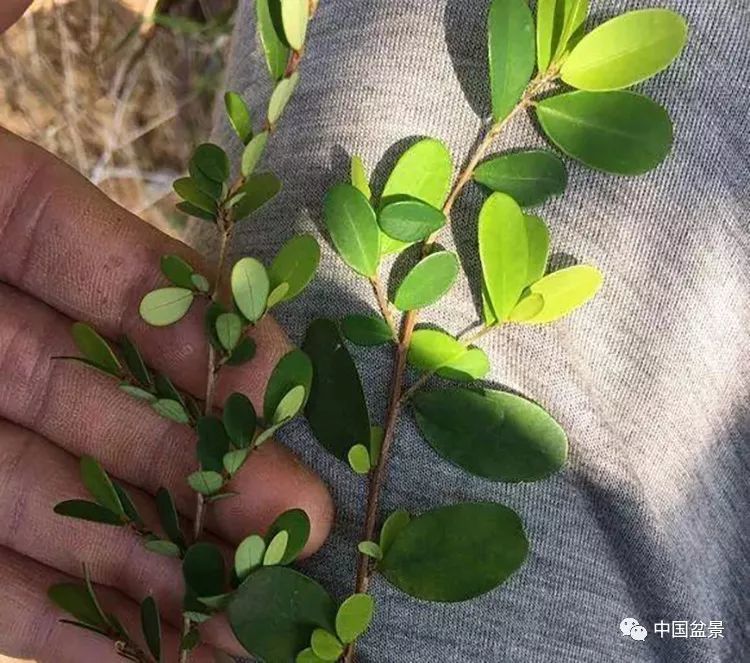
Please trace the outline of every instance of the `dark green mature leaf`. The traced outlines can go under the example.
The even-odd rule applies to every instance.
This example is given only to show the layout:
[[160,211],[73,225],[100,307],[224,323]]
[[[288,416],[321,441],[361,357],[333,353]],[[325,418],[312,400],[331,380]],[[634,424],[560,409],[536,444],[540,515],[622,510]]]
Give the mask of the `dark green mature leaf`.
[[85,358],[106,373],[115,376],[121,376],[123,371],[120,362],[106,341],[90,326],[84,323],[78,322],[73,324],[72,329],[72,336],[77,348]]
[[253,339],[248,336],[242,338],[231,354],[226,363],[231,366],[239,366],[249,361],[254,357],[256,349],[256,345]]
[[375,212],[366,197],[356,187],[342,182],[330,189],[326,195],[324,205],[324,220],[336,250],[347,265],[363,276],[372,277],[376,274],[379,262],[380,240],[380,233],[376,218]]
[[[202,172],[194,160],[190,160],[188,167],[188,171],[190,176],[200,190],[207,195],[213,200],[218,200],[224,195],[225,189],[225,183],[214,181]],[[216,216],[214,212],[211,216]]]
[[392,331],[386,322],[379,316],[349,315],[344,318],[341,323],[342,331],[345,337],[354,344],[361,346],[375,346],[384,344],[394,340]]
[[489,67],[493,119],[499,121],[506,117],[519,101],[531,77],[534,68],[535,58],[534,25],[532,15],[526,0],[492,0],[488,17],[488,33]]
[[216,222],[216,214],[207,212],[185,201],[177,203],[176,207],[182,212],[187,215],[202,219],[207,221]]
[[209,214],[216,214],[216,201],[203,191],[201,189],[193,178],[187,177],[176,180],[173,184],[174,191],[185,201]]
[[118,515],[124,517],[125,513],[118,494],[112,482],[107,474],[95,459],[89,456],[85,455],[80,459],[80,469],[82,481],[88,491],[98,504]]
[[378,568],[389,581],[407,594],[424,600],[446,602],[464,601],[488,592],[502,583],[523,564],[529,548],[520,518],[511,509],[495,503],[465,503],[433,509],[413,519],[398,534],[384,556]]
[[290,509],[281,514],[271,525],[268,530],[265,537],[266,541],[269,541],[281,531],[285,531],[289,534],[284,554],[278,563],[284,565],[290,564],[297,558],[304,548],[309,538],[311,525],[307,513],[301,509]]
[[271,95],[268,108],[268,122],[272,127],[278,122],[294,92],[299,80],[299,71],[295,71],[290,76],[279,81]]
[[251,174],[239,192],[242,195],[233,207],[234,218],[238,221],[247,217],[259,209],[277,195],[282,187],[281,181],[277,176],[270,172],[262,172]]
[[143,527],[143,522],[139,512],[127,490],[122,486],[116,483],[113,483],[114,487],[123,506],[124,512],[129,521],[140,527]]
[[402,508],[393,512],[387,517],[382,526],[379,541],[379,547],[383,555],[386,553],[400,532],[409,524],[411,517],[409,513]]
[[557,61],[566,50],[573,36],[585,21],[588,11],[588,0],[537,0],[537,59],[539,71],[546,72],[551,64]]
[[390,237],[405,242],[410,242],[422,241],[445,225],[446,217],[442,211],[416,199],[405,199],[385,205],[378,215],[378,222],[383,232]]
[[475,391],[463,388],[452,388],[429,392],[419,392],[413,398],[417,423],[422,433],[430,444],[440,455],[473,474],[497,481],[515,482],[540,480],[559,470],[565,462],[567,455],[567,439],[565,433],[549,414],[536,404],[513,394],[491,390]]
[[567,183],[567,172],[564,164],[558,156],[548,150],[530,150],[492,158],[479,165],[474,173],[474,179],[491,190],[508,194],[520,205],[524,207],[539,205],[552,196],[563,193]]
[[234,445],[240,448],[246,448],[250,446],[257,427],[257,416],[254,407],[248,397],[241,393],[235,392],[228,397],[224,405],[223,416],[224,427]]
[[225,592],[226,572],[223,554],[215,544],[200,542],[189,547],[183,560],[182,568],[186,586],[198,597],[212,597],[221,595]]
[[196,430],[198,435],[197,454],[200,463],[201,469],[219,472],[223,471],[223,459],[230,447],[229,438],[221,420],[213,416],[203,416],[197,421]]
[[141,318],[152,326],[168,326],[180,320],[187,314],[194,299],[194,293],[190,289],[174,287],[167,287],[148,292],[141,301],[139,310]]
[[528,243],[526,225],[523,213],[517,203],[508,194],[494,193],[485,202],[480,212],[478,230],[479,247],[485,290],[494,313],[500,320],[505,320],[517,302],[525,285],[528,271]]
[[540,102],[536,107],[538,119],[545,133],[563,152],[593,168],[621,175],[637,175],[651,170],[664,160],[671,149],[672,139],[672,125],[667,113],[663,108],[647,97],[627,91],[604,92],[600,93],[580,91],[551,97]]
[[342,460],[346,459],[350,447],[357,443],[367,443],[370,438],[370,427],[369,416],[362,386],[356,367],[345,345],[335,322],[327,319],[317,319],[308,328],[303,349],[313,362],[313,382],[305,413],[316,438],[327,449]]
[[246,257],[236,262],[231,273],[231,287],[234,300],[238,308],[248,321],[255,323],[262,317],[265,311],[270,285],[267,273],[263,264],[254,258]]
[[107,631],[109,627],[105,619],[103,619],[96,603],[85,586],[72,583],[61,583],[51,586],[48,590],[48,597],[56,606],[84,624]]
[[134,378],[144,387],[151,388],[153,384],[153,381],[140,352],[135,344],[128,338],[128,337],[124,336],[120,339],[120,347],[123,358],[128,369]]
[[611,19],[583,37],[564,62],[560,71],[562,79],[571,86],[584,90],[595,91],[618,90],[646,80],[667,67],[678,57],[686,42],[688,29],[685,19],[674,11],[658,8],[651,8],[626,13]]
[[123,526],[125,523],[122,517],[106,508],[95,503],[82,500],[68,500],[57,504],[54,508],[54,512],[60,515],[93,522],[110,525]]
[[167,489],[162,487],[157,492],[155,499],[157,511],[161,525],[167,537],[181,549],[186,549],[186,541],[180,525],[179,518],[173,497]]
[[393,304],[400,310],[405,311],[424,308],[433,304],[449,291],[456,279],[459,267],[458,259],[454,253],[447,251],[438,251],[422,259],[406,276],[396,291]]
[[182,288],[193,289],[194,285],[191,278],[194,274],[194,270],[192,266],[179,256],[172,254],[162,255],[160,262],[160,268],[165,277],[174,285]]
[[264,410],[263,415],[266,422],[270,422],[274,419],[274,415],[282,400],[294,387],[303,386],[306,396],[305,403],[310,394],[313,377],[313,367],[310,358],[301,350],[293,349],[281,358],[274,368],[267,384],[264,399]]
[[276,81],[283,77],[289,57],[289,50],[283,41],[274,23],[274,13],[276,17],[276,22],[280,27],[280,0],[256,0],[257,23],[261,43],[263,47],[268,68],[272,79]]
[[359,593],[349,597],[343,602],[338,611],[336,617],[336,632],[338,636],[343,643],[348,643],[352,642],[361,636],[367,629],[371,622],[374,611],[374,599],[369,594]]
[[244,177],[248,177],[253,173],[261,158],[265,149],[269,135],[267,131],[264,131],[259,134],[250,140],[243,152],[241,160],[241,172]]
[[292,237],[281,249],[272,262],[268,271],[272,290],[285,283],[289,286],[280,301],[287,301],[293,299],[309,284],[316,272],[320,259],[320,248],[317,241],[312,235],[304,234]]
[[205,143],[198,146],[194,152],[192,158],[193,164],[207,177],[213,181],[220,183],[224,182],[228,179],[230,172],[230,166],[228,157],[222,148],[217,145],[210,143]]
[[313,580],[287,567],[281,566],[262,567],[249,575],[236,591],[227,611],[231,627],[239,642],[252,654],[270,663],[293,662],[300,651],[308,647],[314,628],[323,628],[331,632],[335,630],[336,605],[324,588]]
[[235,92],[227,91],[224,97],[225,107],[228,119],[235,132],[242,142],[246,144],[250,141],[253,135],[252,122],[249,109],[245,101],[242,96]]
[[157,662],[161,660],[161,623],[159,610],[156,601],[152,596],[147,596],[140,605],[141,626],[144,639],[151,654]]

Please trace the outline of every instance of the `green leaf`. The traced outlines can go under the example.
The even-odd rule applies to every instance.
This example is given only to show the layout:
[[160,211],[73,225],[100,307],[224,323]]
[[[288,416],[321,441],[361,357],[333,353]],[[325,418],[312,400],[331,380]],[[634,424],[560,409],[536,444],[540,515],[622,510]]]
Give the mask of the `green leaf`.
[[85,487],[98,504],[120,516],[125,518],[125,513],[119,496],[112,482],[107,474],[95,459],[89,456],[85,455],[80,460],[80,469],[82,481]]
[[144,547],[152,553],[172,558],[179,558],[181,555],[181,551],[179,547],[171,541],[163,540],[148,540],[144,542]]
[[344,318],[341,323],[342,331],[345,337],[354,344],[361,346],[376,346],[384,344],[394,340],[392,331],[383,318],[379,316],[349,315]]
[[[450,190],[453,168],[452,158],[446,146],[436,139],[427,138],[419,141],[406,150],[397,162],[386,183],[381,198],[381,204],[385,206],[393,202],[406,199],[417,199],[437,209],[442,208]],[[384,236],[381,241],[380,252],[384,255],[399,251],[407,245],[403,242]]]
[[96,603],[85,586],[72,583],[61,583],[51,586],[48,590],[48,597],[56,606],[76,619],[86,625],[108,631],[110,627],[102,617]]
[[200,292],[204,293],[208,293],[210,289],[210,283],[206,277],[201,274],[195,273],[191,277],[192,286]]
[[445,225],[446,218],[442,211],[416,199],[412,200],[407,199],[385,204],[378,217],[378,222],[382,231],[392,238],[409,243],[424,240]]
[[118,385],[120,389],[131,397],[151,403],[155,402],[157,398],[154,394],[139,387],[136,387],[126,383]]
[[488,34],[489,68],[493,120],[499,121],[505,118],[520,100],[533,72],[535,60],[534,22],[526,0],[492,0],[488,17]]
[[289,286],[280,301],[288,301],[299,295],[310,282],[315,274],[320,260],[320,248],[317,241],[312,235],[303,234],[292,237],[281,249],[272,262],[268,271],[271,287],[276,288],[285,283]]
[[526,283],[526,276],[528,272],[528,243],[525,219],[520,207],[510,196],[502,193],[495,193],[490,196],[484,204],[480,212],[478,229],[479,249],[485,288],[494,312],[500,320],[505,320],[517,302]]
[[161,525],[167,537],[181,549],[186,549],[186,541],[180,525],[179,518],[173,497],[167,489],[162,487],[157,492],[155,499],[157,511]]
[[309,11],[308,0],[281,0],[281,15],[284,32],[286,39],[290,47],[296,51],[300,51],[304,45],[309,17]]
[[123,371],[120,362],[106,341],[90,326],[81,322],[73,323],[72,330],[72,335],[76,346],[83,356],[103,371],[114,376],[121,376]]
[[400,311],[406,311],[424,308],[435,303],[450,290],[457,276],[459,267],[458,259],[454,253],[446,251],[438,251],[422,259],[406,276],[398,288],[394,298],[394,304]]
[[359,552],[374,559],[378,561],[382,559],[382,552],[379,545],[372,541],[363,541],[358,544],[358,548]]
[[411,596],[424,600],[444,602],[464,601],[488,592],[502,583],[524,563],[528,550],[528,544],[520,518],[511,509],[495,503],[465,503],[434,509],[414,518],[397,535],[378,567],[382,574],[394,585]]
[[316,655],[312,649],[308,647],[300,652],[295,659],[295,663],[326,663],[325,661]]
[[270,662],[294,661],[298,653],[308,647],[313,630],[319,627],[333,632],[336,609],[334,602],[325,590],[313,580],[287,567],[281,566],[262,567],[249,575],[236,591],[227,611],[231,627],[236,637],[246,650],[257,657]]
[[293,94],[299,80],[299,72],[295,71],[290,77],[284,78],[278,82],[270,98],[268,109],[268,122],[272,127],[277,123]]
[[139,310],[141,318],[150,325],[159,327],[171,325],[184,317],[190,308],[194,298],[192,290],[184,288],[168,287],[155,290],[145,295],[141,301]]
[[318,628],[313,631],[311,638],[311,647],[314,653],[320,658],[325,661],[337,661],[343,653],[343,646],[336,636],[324,629]]
[[379,542],[379,547],[383,555],[385,555],[395,539],[402,530],[408,525],[411,520],[411,515],[402,508],[391,513],[382,525]]
[[289,289],[289,285],[286,283],[280,283],[280,284],[272,288],[269,294],[267,302],[267,307],[269,310],[284,300],[285,296]]
[[157,604],[153,597],[147,596],[140,605],[141,626],[145,641],[150,652],[156,661],[161,661],[161,625],[160,616]]
[[190,422],[189,415],[182,404],[172,399],[159,399],[150,404],[151,406],[160,416],[180,424],[186,424]]
[[218,315],[216,322],[216,334],[223,348],[230,352],[235,348],[239,341],[243,332],[243,321],[237,314],[231,312]]
[[280,564],[282,559],[284,558],[289,536],[285,530],[282,530],[274,535],[270,540],[266,549],[263,560],[263,566],[272,566]]
[[221,420],[213,416],[203,416],[197,421],[196,430],[198,437],[197,454],[201,469],[219,472],[223,470],[223,458],[229,450],[229,438]]
[[289,57],[289,50],[282,40],[274,24],[274,12],[277,16],[277,23],[281,23],[280,12],[280,0],[256,0],[257,23],[260,39],[265,55],[267,65],[272,79],[276,81],[283,77]]
[[281,189],[282,184],[278,177],[272,173],[268,172],[261,172],[250,175],[240,191],[241,196],[239,200],[233,207],[234,218],[238,221],[245,218],[259,209],[264,205],[275,197]]
[[183,199],[193,206],[202,210],[207,213],[212,215],[216,213],[216,204],[215,200],[201,190],[196,181],[188,177],[176,180],[173,184],[174,191]]
[[251,450],[249,449],[240,449],[238,450],[230,451],[224,455],[222,462],[224,470],[231,476],[237,473],[241,468],[248,457]]
[[526,229],[528,252],[528,266],[525,286],[528,286],[540,279],[544,274],[546,270],[549,255],[550,245],[550,238],[549,231],[545,223],[540,217],[531,215],[524,215]]
[[327,319],[317,319],[309,326],[303,346],[303,350],[313,363],[313,379],[305,414],[318,441],[331,453],[344,461],[352,444],[370,439],[370,421],[362,385],[355,365],[345,345],[335,322]]
[[155,387],[157,395],[165,399],[170,399],[178,402],[183,405],[185,405],[184,399],[181,393],[176,388],[169,378],[162,374],[157,374],[155,377]]
[[467,381],[484,377],[489,369],[489,362],[485,353],[479,348],[468,349],[465,345],[443,331],[431,329],[418,329],[413,333],[407,357],[410,364],[421,370],[430,372],[435,371],[443,377]]
[[200,643],[200,632],[195,629],[191,629],[185,634],[180,643],[180,649],[183,651],[191,651],[197,647]]
[[247,336],[242,338],[231,354],[226,363],[231,366],[239,366],[251,360],[255,356],[256,346],[254,340]]
[[283,565],[292,563],[302,552],[309,538],[311,525],[308,515],[304,510],[296,508],[285,511],[275,519],[269,528],[266,534],[266,539],[274,538],[280,531],[286,531],[288,535],[288,539],[284,553],[279,563]]
[[475,380],[484,378],[490,370],[490,365],[489,360],[485,352],[480,348],[470,348],[462,355],[437,370],[437,375],[446,379],[468,382]]
[[473,176],[476,181],[493,191],[507,194],[523,207],[540,205],[552,196],[562,194],[567,184],[567,172],[563,161],[553,153],[545,150],[531,150],[513,153],[489,159],[478,166]]
[[[191,159],[188,165],[188,170],[190,177],[201,191],[212,199],[216,201],[223,197],[225,190],[225,186],[223,182],[217,182],[210,178],[201,171],[194,159]],[[216,211],[215,208],[211,215],[214,216]]]
[[357,188],[369,201],[372,197],[372,194],[366,170],[362,158],[354,154],[351,159],[351,184]]
[[269,278],[264,266],[257,259],[246,257],[239,260],[234,266],[231,273],[231,287],[235,303],[247,320],[254,324],[262,317],[266,309],[266,304],[270,288]]
[[654,168],[665,159],[671,149],[672,139],[672,124],[666,111],[649,98],[632,92],[622,91],[597,93],[580,91],[551,97],[540,102],[537,106],[537,116],[545,133],[563,152],[593,168],[621,175],[635,175],[644,173]]
[[216,214],[207,212],[187,202],[183,201],[176,205],[177,208],[186,215],[202,219],[207,221],[216,222]]
[[566,50],[572,36],[581,27],[585,20],[588,12],[588,0],[538,0],[537,7],[537,59],[539,71],[546,72],[551,64],[555,63]]
[[224,98],[226,112],[230,123],[235,132],[243,143],[247,144],[251,139],[253,134],[252,123],[249,109],[242,96],[235,92],[226,91]]
[[682,16],[668,9],[650,8],[626,13],[609,20],[585,36],[576,46],[562,65],[561,76],[566,83],[581,90],[596,91],[619,90],[648,79],[669,66],[680,54],[687,40],[687,23]]
[[82,500],[68,500],[57,504],[54,508],[54,512],[60,515],[102,524],[123,526],[125,523],[122,517],[106,508],[95,503]]
[[122,486],[116,483],[113,483],[114,487],[123,506],[124,513],[129,521],[139,526],[143,526],[143,521],[128,491]]
[[350,448],[347,456],[349,464],[354,472],[360,475],[364,475],[368,474],[371,468],[371,462],[368,448],[362,444],[356,444]]
[[194,152],[192,158],[194,165],[207,177],[214,182],[223,183],[228,179],[230,172],[230,166],[228,157],[222,148],[217,145],[210,143],[205,143],[198,146]]
[[375,212],[365,196],[351,184],[342,183],[335,186],[326,193],[324,204],[324,220],[336,250],[347,265],[363,276],[372,277],[376,275],[379,262],[380,233],[377,223]]
[[535,314],[520,321],[531,324],[539,324],[552,322],[558,320],[589,301],[599,290],[603,281],[603,276],[597,268],[587,265],[575,265],[547,275],[530,287],[530,294],[541,296],[543,303],[542,308]]
[[567,455],[567,438],[561,427],[539,406],[521,397],[508,393],[491,390],[475,391],[462,388],[452,388],[429,392],[420,392],[413,397],[416,419],[421,432],[436,452],[445,458],[473,474],[496,481],[515,482],[540,480],[559,470],[565,462]]
[[272,423],[275,425],[283,424],[293,418],[302,408],[306,400],[307,392],[303,386],[299,385],[294,387],[286,394],[282,398],[273,414]]
[[193,545],[186,551],[182,566],[184,580],[186,585],[198,598],[219,596],[225,592],[225,568],[224,557],[216,545],[204,542],[200,542]]
[[362,635],[368,628],[372,620],[374,609],[374,599],[369,594],[359,593],[351,596],[346,599],[339,608],[336,617],[336,632],[341,641],[346,644],[351,643]]
[[246,448],[250,446],[257,427],[257,416],[254,407],[248,397],[241,393],[235,392],[228,397],[224,405],[223,421],[226,431],[234,445],[240,448]]
[[275,366],[267,384],[264,399],[263,417],[268,422],[272,421],[281,401],[294,387],[302,386],[306,395],[310,394],[313,376],[313,368],[310,358],[301,350],[293,349],[282,357]]
[[266,146],[268,138],[268,131],[263,131],[249,141],[243,152],[241,160],[241,172],[244,177],[249,177],[254,171],[261,158]]
[[135,344],[127,337],[123,335],[119,343],[121,352],[126,365],[133,377],[144,387],[151,388],[153,384],[153,381],[140,352]]
[[240,582],[252,571],[261,566],[266,548],[266,544],[264,540],[261,536],[255,534],[244,539],[236,549],[234,562],[235,572]]
[[210,496],[220,491],[223,486],[223,478],[218,472],[212,471],[198,471],[188,476],[187,481],[191,488],[202,495]]

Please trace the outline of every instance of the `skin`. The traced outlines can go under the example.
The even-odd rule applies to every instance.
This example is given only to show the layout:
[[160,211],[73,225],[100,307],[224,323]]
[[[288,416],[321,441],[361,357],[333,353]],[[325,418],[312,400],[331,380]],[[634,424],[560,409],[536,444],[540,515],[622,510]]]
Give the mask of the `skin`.
[[[183,478],[195,469],[194,436],[188,428],[166,421],[118,389],[116,383],[78,364],[51,359],[76,353],[69,331],[73,320],[87,321],[112,340],[125,333],[136,342],[150,366],[165,373],[180,387],[200,397],[205,386],[206,349],[200,306],[176,327],[155,330],[141,321],[137,312],[140,296],[164,281],[157,270],[161,254],[178,253],[205,274],[200,257],[184,245],[165,236],[114,204],[81,176],[43,150],[0,128],[0,588],[0,653],[44,663],[119,662],[110,641],[59,623],[62,614],[46,598],[48,585],[81,577],[81,563],[86,562],[106,610],[115,612],[133,635],[140,633],[137,603],[150,593],[156,598],[165,621],[166,662],[176,661],[182,581],[178,562],[145,551],[138,536],[128,530],[59,517],[51,510],[58,501],[88,497],[79,479],[78,458],[90,453],[131,492],[148,525],[158,530],[153,495],[162,484],[171,490],[183,516],[192,517],[195,499]],[[331,527],[333,506],[325,485],[284,447],[271,441],[254,453],[229,487],[239,495],[211,506],[207,532],[228,554],[247,534],[263,531],[281,511],[299,506],[309,514],[312,525],[306,556],[321,547]],[[258,353],[248,367],[225,369],[217,387],[219,403],[231,391],[243,391],[260,409],[265,383],[275,363],[290,347],[287,338],[270,318],[256,330]],[[214,661],[214,648],[238,654],[243,653],[223,619],[213,619],[202,627],[203,644],[192,656],[196,663]],[[4,0],[0,5],[0,32],[22,14],[30,0]]]

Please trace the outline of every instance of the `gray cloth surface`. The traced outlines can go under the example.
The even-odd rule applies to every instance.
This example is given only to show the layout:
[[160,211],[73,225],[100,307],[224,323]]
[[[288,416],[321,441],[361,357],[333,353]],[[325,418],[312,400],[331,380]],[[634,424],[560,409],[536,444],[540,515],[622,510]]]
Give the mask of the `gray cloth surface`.
[[[593,0],[590,26],[629,9],[651,5],[671,5],[688,17],[692,37],[678,64],[640,88],[667,107],[676,123],[676,148],[663,166],[644,177],[622,178],[591,171],[571,161],[568,192],[539,209],[553,232],[553,266],[565,265],[572,258],[600,266],[607,280],[595,301],[565,320],[548,327],[510,327],[480,342],[494,361],[490,380],[541,402],[567,430],[572,447],[566,470],[544,482],[527,485],[500,485],[470,476],[434,455],[407,417],[399,428],[383,503],[386,512],[401,506],[415,512],[460,500],[496,500],[520,512],[532,542],[529,563],[505,585],[475,601],[451,605],[419,602],[376,579],[377,618],[360,647],[360,661],[431,663],[435,661],[606,661],[733,662],[750,660],[750,537],[749,496],[750,284],[748,278],[750,193],[750,11],[747,0],[671,0],[644,2]],[[294,231],[320,232],[322,195],[330,185],[347,177],[347,152],[361,154],[380,182],[407,139],[428,134],[446,141],[460,165],[477,136],[488,106],[484,23],[489,0],[323,0],[311,30],[300,87],[269,147],[267,165],[284,179],[284,193],[237,237],[236,252],[269,258]],[[301,423],[284,440],[322,475],[333,491],[339,512],[332,538],[305,568],[339,598],[352,591],[355,541],[359,540],[366,483],[318,447]],[[305,296],[284,310],[280,319],[297,342],[312,318],[368,311],[373,305],[368,287],[340,262],[326,244],[319,278]],[[260,118],[270,90],[255,33],[252,2],[240,9],[227,88],[243,92]],[[473,281],[477,283],[476,212],[482,197],[473,189],[457,206],[445,245],[456,246]],[[476,292],[463,279],[447,298],[424,317],[457,334],[477,320]],[[382,423],[390,366],[389,350],[356,351],[375,421]],[[724,621],[724,639],[660,639],[652,630],[659,620]],[[545,145],[529,117],[522,117],[498,143],[498,149]],[[617,626],[624,617],[634,617],[650,631],[644,643],[621,636]],[[214,137],[238,155],[239,148],[222,119]]]

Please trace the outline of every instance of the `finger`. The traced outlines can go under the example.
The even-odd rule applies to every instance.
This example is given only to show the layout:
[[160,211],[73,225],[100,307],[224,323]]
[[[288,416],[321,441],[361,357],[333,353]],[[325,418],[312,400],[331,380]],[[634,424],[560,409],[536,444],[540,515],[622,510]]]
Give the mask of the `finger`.
[[[51,604],[47,596],[50,585],[73,580],[66,575],[0,547],[0,585],[3,589],[3,601],[0,605],[0,652],[15,657],[34,660],[38,663],[121,663],[123,659],[116,654],[113,642],[101,636],[64,624],[58,620],[71,618]],[[115,615],[141,647],[138,606],[118,592],[107,588],[94,587],[104,610]],[[165,663],[176,663],[179,637],[175,629],[166,626],[163,630],[163,648],[165,652]],[[207,646],[202,646],[193,652],[191,660],[195,663],[214,663],[213,651]]]
[[[198,396],[205,393],[207,350],[203,321],[204,300],[194,303],[191,312],[178,325],[156,329],[142,321],[138,312],[140,300],[146,292],[166,282],[159,270],[159,261],[163,254],[177,253],[205,272],[200,257],[187,247],[154,229],[115,204],[76,172],[40,148],[0,129],[0,255],[0,279],[47,303],[74,320],[87,321],[112,339],[126,333],[141,349],[149,364],[170,376],[174,382]],[[258,353],[247,367],[227,370],[220,386],[219,398],[230,388],[239,388],[259,406],[271,370],[289,347],[286,337],[274,321],[267,317],[254,333],[257,337]]]
[[[94,582],[116,588],[135,601],[141,601],[147,594],[155,597],[165,619],[177,627],[181,622],[181,596],[183,581],[179,563],[172,559],[149,552],[143,545],[142,537],[130,528],[102,525],[60,516],[53,511],[55,504],[72,499],[91,499],[80,479],[77,459],[38,435],[11,423],[0,420],[0,545],[31,559],[72,576],[80,575],[82,564],[86,564]],[[213,645],[239,655],[243,654],[224,619],[216,619],[205,623],[204,638]],[[148,529],[155,532],[161,531],[154,503],[151,497],[126,485]],[[223,547],[227,559],[232,560],[231,550]]]
[[3,0],[3,2],[0,6],[0,33],[4,32],[4,31],[17,21],[30,4],[32,0]]
[[[72,354],[72,342],[66,331],[70,323],[60,313],[8,286],[0,285],[0,375],[0,416],[33,430],[77,456],[87,454],[95,457],[114,475],[153,494],[162,484],[173,492],[179,508],[186,516],[194,512],[194,495],[184,478],[195,470],[195,434],[190,428],[162,419],[149,406],[124,394],[113,381],[77,364],[51,360],[52,356]],[[329,532],[333,511],[330,495],[318,477],[302,464],[283,446],[269,442],[253,453],[230,487],[240,495],[211,505],[209,527],[228,541],[237,542],[253,531],[263,531],[279,513],[291,508],[303,508],[311,519],[311,537],[305,552],[311,553],[321,545]]]

